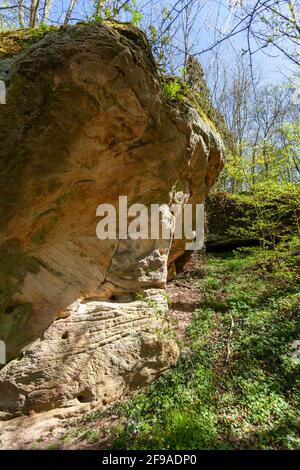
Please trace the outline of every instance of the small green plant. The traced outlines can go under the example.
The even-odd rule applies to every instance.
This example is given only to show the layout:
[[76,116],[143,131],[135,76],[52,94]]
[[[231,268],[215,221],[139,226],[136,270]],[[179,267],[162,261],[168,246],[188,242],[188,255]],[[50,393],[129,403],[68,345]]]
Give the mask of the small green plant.
[[175,77],[170,80],[166,81],[163,82],[162,87],[162,88],[164,95],[167,99],[174,100],[178,99],[181,89],[181,83],[180,79]]
[[277,259],[277,247],[279,242],[288,244],[293,236],[300,237],[300,207],[299,203],[300,197],[300,193],[299,186],[286,182],[266,181],[256,185],[252,194],[240,195],[235,195],[234,200],[247,202],[249,206],[244,215],[240,220],[238,225],[230,228],[229,233],[236,236],[243,236],[255,238],[259,240],[261,245],[264,249],[272,249]]
[[180,341],[178,339],[173,327],[177,321],[170,314],[169,310],[172,304],[172,300],[168,292],[163,292],[163,296],[166,300],[168,305],[168,309],[162,307],[158,301],[154,299],[150,298],[143,292],[136,292],[135,295],[135,299],[137,300],[146,302],[147,306],[152,309],[154,314],[158,320],[161,320],[161,326],[155,330],[155,331],[159,338],[166,337],[173,339],[179,343],[180,345]]
[[58,450],[59,448],[59,444],[55,442],[54,442],[50,444],[49,444],[46,449],[47,450]]

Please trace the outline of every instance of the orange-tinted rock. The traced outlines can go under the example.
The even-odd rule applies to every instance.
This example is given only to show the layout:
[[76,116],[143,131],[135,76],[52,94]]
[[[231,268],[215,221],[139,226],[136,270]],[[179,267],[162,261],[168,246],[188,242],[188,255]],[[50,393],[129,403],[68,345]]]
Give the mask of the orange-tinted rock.
[[[66,27],[52,32],[18,56],[0,61],[2,71],[7,65],[7,105],[0,105],[0,179],[1,201],[0,224],[0,338],[6,342],[9,362],[0,373],[0,407],[13,413],[39,411],[76,402],[113,401],[129,389],[148,383],[177,360],[178,348],[170,339],[157,339],[157,330],[163,323],[156,310],[164,311],[167,307],[161,292],[166,283],[168,264],[182,254],[184,243],[165,240],[99,240],[96,236],[96,207],[103,202],[117,206],[119,195],[127,195],[129,205],[138,202],[148,206],[153,203],[202,202],[222,165],[223,151],[219,134],[187,103],[172,105],[163,97],[157,72],[146,41],[142,34],[129,26],[115,29],[103,24]],[[134,293],[146,290],[149,301],[135,300]]]

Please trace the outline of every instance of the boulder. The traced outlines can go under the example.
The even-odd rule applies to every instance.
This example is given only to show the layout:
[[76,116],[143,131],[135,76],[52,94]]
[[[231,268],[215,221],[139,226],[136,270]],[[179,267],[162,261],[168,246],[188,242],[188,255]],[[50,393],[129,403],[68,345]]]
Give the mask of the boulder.
[[164,224],[174,229],[176,221],[169,208],[172,203],[202,203],[223,164],[223,148],[221,139],[213,124],[184,99],[172,102],[164,95],[160,78],[145,36],[131,25],[100,23],[62,27],[50,32],[33,44],[0,53],[0,77],[6,84],[6,105],[0,105],[0,188],[1,196],[0,219],[0,340],[5,342],[8,362],[0,372],[0,409],[13,415],[84,403],[107,405],[129,391],[148,383],[177,361],[178,348],[174,341],[164,334],[168,307],[164,294],[169,266],[185,252],[183,241],[121,239],[118,229],[116,239],[99,240],[96,235],[97,222],[96,209],[101,204],[112,204],[118,211],[119,195],[127,196],[128,205],[141,203],[148,207],[154,203],[165,204]]

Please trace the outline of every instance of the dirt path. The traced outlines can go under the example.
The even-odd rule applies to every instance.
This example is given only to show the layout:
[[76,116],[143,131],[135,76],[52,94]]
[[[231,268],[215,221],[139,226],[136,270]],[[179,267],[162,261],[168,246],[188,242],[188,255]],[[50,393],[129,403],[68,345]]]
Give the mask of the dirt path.
[[195,253],[185,267],[182,273],[180,273],[176,279],[167,285],[167,291],[172,301],[172,305],[170,311],[170,318],[175,320],[173,323],[173,328],[175,331],[178,338],[183,344],[188,346],[190,342],[186,329],[192,320],[194,312],[199,306],[203,297],[201,282],[204,272],[202,257]]

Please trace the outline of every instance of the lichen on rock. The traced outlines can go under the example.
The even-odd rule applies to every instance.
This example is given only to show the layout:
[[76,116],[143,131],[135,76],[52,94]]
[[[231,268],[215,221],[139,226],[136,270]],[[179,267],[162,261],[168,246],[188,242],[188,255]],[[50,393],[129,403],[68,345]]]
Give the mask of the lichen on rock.
[[[96,207],[103,202],[117,206],[119,195],[127,195],[129,205],[139,202],[149,206],[153,203],[171,205],[174,201],[195,203],[203,202],[222,165],[223,147],[219,134],[187,100],[173,106],[163,95],[160,79],[145,36],[130,25],[99,23],[64,27],[45,33],[28,47],[19,47],[0,59],[0,70],[7,70],[7,104],[0,107],[0,140],[1,144],[0,181],[1,203],[0,214],[0,291],[1,296],[0,335],[6,342],[10,361],[0,372],[0,408],[13,414],[41,411],[57,407],[87,404],[105,406],[131,390],[151,381],[178,360],[178,348],[173,340],[160,334],[163,329],[167,305],[162,293],[167,281],[168,267],[184,252],[184,244],[165,240],[99,240],[96,236]],[[145,300],[135,300],[136,292],[144,292]],[[174,216],[167,210],[165,223]],[[6,249],[15,246],[9,255]]]

